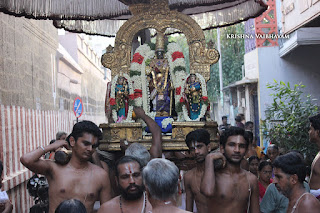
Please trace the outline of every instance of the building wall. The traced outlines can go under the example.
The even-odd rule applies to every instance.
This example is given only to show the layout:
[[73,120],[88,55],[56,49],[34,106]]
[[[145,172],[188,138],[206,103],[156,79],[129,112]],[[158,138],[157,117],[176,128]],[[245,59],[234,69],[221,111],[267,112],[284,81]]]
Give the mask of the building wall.
[[319,95],[320,87],[320,70],[319,72],[320,62],[318,56],[320,49],[320,45],[311,45],[307,46],[301,46],[285,57],[280,59],[279,54],[279,48],[277,47],[259,48],[259,77],[260,111],[261,119],[265,118],[264,110],[265,111],[268,103],[272,103],[272,97],[268,94],[270,94],[271,90],[266,88],[266,83],[273,83],[273,79],[279,81],[290,82],[291,85],[302,83],[307,87],[304,90],[306,95],[310,94],[319,101],[316,102],[320,105],[320,93]]
[[[86,57],[80,56],[81,64],[76,64],[85,72],[81,73],[77,72],[67,59],[60,60],[58,50],[59,42],[57,29],[52,25],[52,21],[38,21],[19,17],[19,18],[0,13],[0,135],[0,159],[4,164],[4,186],[2,190],[6,190],[14,206],[13,212],[19,213],[26,212],[34,203],[26,189],[26,181],[33,175],[20,162],[20,158],[23,154],[32,150],[41,145],[45,146],[54,138],[57,131],[63,131],[70,133],[76,118],[72,111],[73,99],[79,95],[85,103],[84,112],[80,119],[90,120],[98,124],[106,121],[104,114],[104,100],[107,82],[103,79],[104,75],[99,65],[100,61],[97,56]],[[76,53],[80,55],[78,48],[76,47]]]
[[[74,99],[78,96],[81,97],[84,105],[84,110],[83,115],[90,117],[94,117],[94,122],[98,124],[107,122],[104,111],[104,106],[107,84],[109,80],[104,78],[105,74],[101,64],[101,55],[97,55],[82,38],[81,36],[76,34],[70,33],[66,33],[65,35],[61,35],[59,39],[61,42],[65,37],[69,42],[77,45],[77,53],[70,56],[78,63],[82,70],[82,73],[78,73],[74,70],[66,70],[63,65],[63,63],[60,63],[59,72],[67,72],[69,79],[77,80],[80,85],[81,82],[81,88],[79,88],[73,92],[69,92],[72,90],[63,89],[61,85],[60,93],[64,95],[64,99],[68,102],[68,106],[72,108]],[[76,87],[77,85],[70,83],[70,86]],[[68,45],[63,47],[68,48]],[[73,58],[75,56],[78,58]]]
[[0,13],[0,24],[1,28],[0,39],[0,87],[0,103],[7,105],[17,105],[24,106],[28,108],[49,110],[55,108],[52,104],[52,56],[55,56],[58,45],[58,38],[56,30],[52,25],[50,21],[38,21],[21,18],[15,18],[11,16]]

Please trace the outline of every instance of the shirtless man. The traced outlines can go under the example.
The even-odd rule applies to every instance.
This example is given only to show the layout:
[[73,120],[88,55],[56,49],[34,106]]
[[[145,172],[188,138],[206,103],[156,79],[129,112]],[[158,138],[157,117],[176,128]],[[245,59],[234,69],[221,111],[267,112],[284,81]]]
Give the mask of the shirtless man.
[[[70,199],[79,199],[84,205],[89,213],[93,212],[93,206],[96,200],[100,200],[101,204],[107,201],[111,198],[110,189],[109,176],[103,169],[89,162],[89,161],[99,143],[98,141],[102,136],[100,129],[95,124],[90,121],[83,121],[74,125],[72,132],[68,137],[67,141],[63,140],[59,140],[54,143],[44,147],[41,146],[35,150],[23,155],[20,160],[22,164],[35,173],[45,175],[49,184],[49,212],[53,213],[57,207],[62,201]],[[51,160],[46,160],[40,159],[44,153],[55,150],[60,147],[68,145],[68,142],[72,149],[72,156],[69,162],[65,165],[60,165]]]
[[241,168],[246,170],[249,171],[249,164],[248,160],[251,156],[255,156],[257,155],[255,150],[252,145],[253,139],[253,133],[249,131],[245,131],[245,134],[248,139],[249,143],[247,151],[245,157],[244,155],[244,159],[241,160]]
[[206,197],[200,193],[200,185],[204,170],[205,160],[206,157],[210,151],[210,135],[208,131],[204,129],[198,129],[189,133],[186,137],[186,143],[190,150],[190,154],[194,156],[196,161],[196,167],[188,171],[184,176],[184,184],[186,192],[186,211],[193,211],[194,200],[197,208],[197,212],[202,213],[207,213],[207,206]]
[[[225,131],[220,137],[220,153],[211,153],[206,156],[205,163],[205,169],[200,188],[201,192],[207,197],[208,209],[209,213],[215,212],[232,213],[240,212],[241,213],[245,212],[258,213],[259,211],[259,191],[257,179],[255,175],[240,168],[240,163],[245,155],[248,148],[248,139],[246,138],[244,129],[236,127],[232,127]],[[223,163],[222,169],[214,171],[214,162],[220,159],[222,159]]]
[[289,199],[289,203],[288,207],[287,212],[294,213],[320,213],[320,202],[312,195],[306,191],[303,185],[304,180],[306,175],[306,168],[303,160],[299,154],[295,152],[290,152],[290,153],[277,157],[273,163],[275,176],[273,182],[278,190]]
[[310,123],[309,138],[310,142],[315,143],[317,144],[319,152],[318,153],[314,159],[311,168],[310,183],[309,181],[310,189],[310,193],[314,195],[319,201],[320,199],[320,114],[317,115],[309,118]]
[[142,167],[138,159],[131,156],[122,156],[116,164],[116,181],[120,191],[121,195],[118,196],[103,204],[99,209],[98,213],[105,213],[109,212],[116,213],[138,213],[143,212],[145,213],[151,211],[152,209],[151,205],[148,200],[144,188],[142,177]]

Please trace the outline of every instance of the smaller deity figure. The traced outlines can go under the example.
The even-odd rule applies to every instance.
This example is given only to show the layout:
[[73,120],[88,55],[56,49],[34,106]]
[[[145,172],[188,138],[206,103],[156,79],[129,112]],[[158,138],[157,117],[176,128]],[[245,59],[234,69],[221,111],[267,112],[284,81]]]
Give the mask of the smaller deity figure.
[[187,81],[185,92],[186,96],[187,96],[188,104],[187,108],[189,109],[189,116],[191,120],[193,120],[197,119],[200,114],[201,110],[201,105],[202,90],[200,82],[199,81],[198,82],[195,74],[190,74],[190,76]]
[[123,76],[119,76],[117,83],[115,87],[115,92],[116,108],[118,120],[116,121],[117,123],[122,121],[122,120],[126,119],[127,114],[128,110],[128,97],[129,91],[128,84],[126,80]]

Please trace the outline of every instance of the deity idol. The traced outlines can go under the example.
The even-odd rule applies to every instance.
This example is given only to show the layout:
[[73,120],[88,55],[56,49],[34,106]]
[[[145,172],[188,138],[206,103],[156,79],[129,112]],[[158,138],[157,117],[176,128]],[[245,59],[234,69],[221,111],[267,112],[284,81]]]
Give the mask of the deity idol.
[[152,110],[156,112],[156,117],[166,117],[171,115],[171,111],[172,89],[172,85],[170,81],[170,77],[168,60],[164,56],[164,47],[163,35],[157,35],[156,52],[156,58],[152,60],[150,64],[151,72],[151,80],[150,84],[151,98],[153,106]]
[[115,92],[116,108],[118,120],[115,122],[120,122],[126,118],[128,110],[128,97],[129,91],[128,84],[126,80],[123,76],[119,76],[117,83],[115,87]]
[[198,82],[195,74],[190,74],[190,76],[187,81],[189,81],[188,82],[185,88],[185,93],[187,97],[188,102],[189,114],[191,120],[194,120],[198,118],[200,114],[201,110],[201,105],[202,90],[200,82],[199,81]]

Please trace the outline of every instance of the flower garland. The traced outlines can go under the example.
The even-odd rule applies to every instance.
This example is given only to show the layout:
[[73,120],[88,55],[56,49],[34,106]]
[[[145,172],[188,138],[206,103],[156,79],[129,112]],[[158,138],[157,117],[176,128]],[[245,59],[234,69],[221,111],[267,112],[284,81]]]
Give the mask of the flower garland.
[[175,120],[174,119],[169,117],[170,118],[166,118],[162,120],[161,124],[163,129],[166,129],[169,124],[173,124],[171,123]]
[[[123,77],[127,79],[129,90],[129,99],[128,104],[129,106],[127,115],[126,119],[118,121],[121,123],[126,123],[135,122],[132,120],[133,104],[131,103],[134,98],[133,87],[132,82],[130,78],[127,74],[123,74]],[[113,106],[116,104],[115,97],[115,90],[116,84],[118,80],[119,75],[116,75],[112,81],[111,88],[110,101],[110,105]],[[117,122],[118,120],[117,111],[112,106],[112,116],[114,121]]]
[[174,74],[177,71],[185,70],[185,61],[183,53],[181,47],[176,43],[169,43],[167,48],[167,52],[166,55],[169,62],[170,68],[170,73]]
[[[146,74],[146,67],[155,56],[155,51],[151,49],[149,45],[145,44],[138,47],[133,56],[130,68],[130,75],[133,81],[133,87],[135,94],[135,105],[143,108],[146,113],[150,113],[150,105],[149,107],[150,99],[149,83]],[[183,93],[181,89],[182,85],[185,80],[187,75],[185,71],[185,60],[181,48],[178,44],[174,43],[169,43],[167,47],[167,51],[165,55],[168,60],[169,66],[169,70],[172,82],[175,89],[175,98],[176,110],[178,114],[178,117],[183,118],[182,113],[182,105],[179,100],[183,97]],[[138,96],[137,92],[141,93]]]
[[170,71],[175,90],[175,109],[178,114],[178,121],[183,121],[182,110],[182,103],[180,102],[183,97],[183,93],[181,89],[183,85],[186,78],[187,73],[185,71],[185,61],[183,53],[181,48],[178,44],[174,43],[169,43],[168,46],[166,55],[168,59],[170,68]]
[[135,94],[135,105],[143,108],[146,113],[150,112],[148,104],[149,103],[150,95],[149,89],[147,83],[147,77],[145,73],[146,67],[146,61],[147,61],[154,57],[155,54],[153,50],[146,44],[139,46],[136,50],[131,63],[130,70],[130,74],[134,83],[134,87],[133,87]]
[[[201,101],[202,105],[201,110],[199,115],[196,120],[191,120],[189,116],[188,117],[188,112],[186,106],[184,105],[182,106],[183,116],[186,121],[200,121],[200,118],[204,117],[207,110],[208,100],[207,93],[207,89],[205,80],[201,74],[197,73],[196,72],[196,76],[200,81],[200,82],[202,89],[202,94]],[[190,73],[186,78],[182,86],[181,90],[184,91],[185,91],[185,85],[187,80],[190,76]]]

